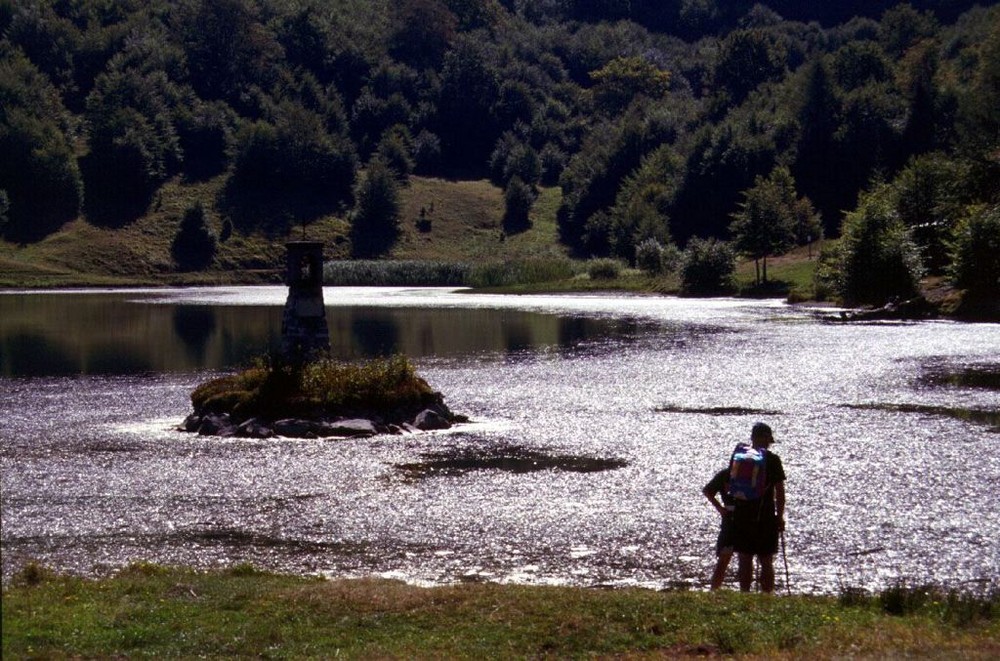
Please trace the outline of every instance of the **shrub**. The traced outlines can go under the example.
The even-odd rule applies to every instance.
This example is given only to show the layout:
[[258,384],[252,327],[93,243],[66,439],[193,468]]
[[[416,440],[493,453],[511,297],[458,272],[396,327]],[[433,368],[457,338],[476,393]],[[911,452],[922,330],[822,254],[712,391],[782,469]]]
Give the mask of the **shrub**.
[[18,585],[37,586],[45,582],[53,579],[57,575],[52,570],[34,561],[30,561],[20,571],[13,576],[12,581],[13,585]]
[[956,229],[952,249],[952,261],[951,274],[956,286],[967,290],[968,294],[974,298],[987,299],[1000,297],[1000,205],[979,211],[962,220]]
[[664,250],[662,245],[656,240],[651,238],[644,241],[637,246],[636,251],[636,266],[640,269],[650,274],[656,275],[662,273],[664,269],[663,256],[664,258]]
[[207,226],[205,210],[199,201],[188,208],[185,213],[171,247],[172,256],[181,270],[190,271],[203,269],[211,263],[216,251],[216,238]]
[[504,192],[505,210],[503,221],[504,232],[511,234],[527,230],[531,225],[529,214],[536,197],[535,192],[530,185],[526,183],[519,177],[515,175],[508,183]]
[[845,216],[840,253],[838,283],[839,292],[845,303],[881,305],[894,298],[909,298],[915,295],[922,270],[920,254],[894,207],[889,189],[883,187],[863,197],[857,209]]
[[663,273],[674,273],[679,269],[682,261],[683,255],[679,248],[673,243],[669,243],[662,247],[661,261]]
[[563,258],[554,259],[538,259],[519,261],[490,262],[472,267],[469,273],[467,282],[469,286],[480,288],[491,288],[552,282],[572,278],[576,273],[573,261]]
[[435,134],[426,130],[421,130],[414,139],[412,146],[414,166],[414,172],[421,174],[428,174],[434,172],[440,166],[441,156],[441,143],[439,137]]
[[385,253],[395,244],[399,234],[399,218],[401,206],[395,174],[383,161],[376,159],[369,164],[366,175],[361,179],[356,193],[357,205],[353,215],[351,230],[352,250],[355,257],[374,257]]
[[618,260],[605,258],[594,259],[589,261],[587,267],[587,272],[590,278],[594,280],[610,280],[618,278],[621,275],[622,265]]
[[379,142],[376,149],[376,157],[384,162],[396,173],[398,178],[404,182],[414,169],[414,161],[411,155],[411,140],[408,129],[402,125],[396,125],[385,132]]
[[711,295],[729,293],[733,291],[733,275],[735,271],[735,254],[729,245],[715,239],[702,239],[695,237],[690,240],[684,252],[681,267],[681,292],[686,295]]
[[839,272],[840,246],[839,242],[827,242],[821,247],[813,277],[814,299],[819,300],[835,300],[839,295],[839,286],[840,276]]

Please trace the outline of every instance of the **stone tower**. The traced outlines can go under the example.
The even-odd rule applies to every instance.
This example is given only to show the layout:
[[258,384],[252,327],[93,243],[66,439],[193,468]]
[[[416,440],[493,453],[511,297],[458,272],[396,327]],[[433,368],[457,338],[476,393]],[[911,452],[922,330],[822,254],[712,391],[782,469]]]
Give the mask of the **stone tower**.
[[287,252],[287,263],[286,280],[289,290],[284,309],[282,325],[282,354],[290,360],[307,360],[330,349],[329,333],[323,296],[323,243],[314,241],[294,241],[286,244]]

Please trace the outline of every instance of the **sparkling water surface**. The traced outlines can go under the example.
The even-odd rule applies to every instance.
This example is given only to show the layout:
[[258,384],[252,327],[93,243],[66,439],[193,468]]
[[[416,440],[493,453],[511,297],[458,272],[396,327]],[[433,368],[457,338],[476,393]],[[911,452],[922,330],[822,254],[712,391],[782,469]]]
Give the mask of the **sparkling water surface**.
[[[999,391],[941,375],[1000,372],[1000,325],[945,322],[842,324],[824,322],[820,310],[767,301],[602,295],[517,296],[473,295],[446,289],[326,288],[333,352],[347,360],[404,351],[454,411],[469,415],[473,422],[445,432],[349,440],[219,439],[174,431],[190,410],[189,391],[207,378],[233,370],[277,343],[284,287],[235,287],[199,289],[0,293],[0,478],[2,482],[2,566],[4,579],[31,560],[66,571],[96,576],[137,561],[210,567],[247,563],[285,572],[348,576],[388,576],[426,585],[469,580],[592,586],[705,587],[713,565],[718,517],[699,491],[758,419],[773,426],[788,477],[786,550],[790,588],[797,593],[833,593],[846,586],[872,589],[899,581],[961,587],[995,585],[1000,579],[1000,520],[990,506],[1000,481]],[[779,589],[786,571],[779,556]]]

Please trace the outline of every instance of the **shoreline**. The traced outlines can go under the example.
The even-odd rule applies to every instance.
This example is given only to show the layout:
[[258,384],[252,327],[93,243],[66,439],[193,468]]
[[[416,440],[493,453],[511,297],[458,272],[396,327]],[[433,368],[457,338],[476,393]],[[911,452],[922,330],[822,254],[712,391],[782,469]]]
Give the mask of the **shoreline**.
[[[942,320],[966,323],[1000,323],[1000,302],[981,302],[955,301],[955,295],[950,289],[946,295],[939,294],[940,286],[934,286],[932,295],[921,297],[921,315],[913,315],[913,306],[896,309],[892,303],[880,307],[866,306],[848,307],[833,301],[791,298],[786,294],[763,296],[753,292],[741,294],[737,292],[722,297],[749,300],[781,300],[791,306],[839,310],[838,316],[828,315],[822,320],[831,323],[856,323]],[[101,279],[87,279],[71,284],[33,284],[22,282],[15,285],[0,284],[0,295],[28,293],[69,293],[86,290],[103,291],[155,290],[161,289],[205,287],[285,286],[276,269],[272,278],[228,278],[212,277],[187,279],[149,280],[124,279],[112,282]],[[595,287],[591,281],[567,282],[477,288],[465,286],[454,286],[471,294],[533,295],[556,294],[631,294],[670,297],[681,297],[677,291],[617,286],[611,283],[600,283]],[[409,285],[366,285],[376,287],[408,286]],[[442,285],[427,284],[413,287],[437,287]],[[324,284],[324,288],[335,288],[341,285]],[[720,298],[711,296],[699,296],[694,298]]]

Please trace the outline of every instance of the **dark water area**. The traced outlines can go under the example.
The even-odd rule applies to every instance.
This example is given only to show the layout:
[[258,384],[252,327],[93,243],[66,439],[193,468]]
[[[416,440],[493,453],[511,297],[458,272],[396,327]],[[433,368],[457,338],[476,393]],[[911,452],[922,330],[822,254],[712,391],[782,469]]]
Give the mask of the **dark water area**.
[[792,591],[829,594],[845,587],[875,588],[900,582],[976,589],[1000,582],[1000,521],[990,506],[1000,479],[997,420],[1000,410],[1000,325],[939,322],[852,325],[823,323],[818,312],[770,301],[690,300],[634,296],[480,296],[435,289],[327,288],[326,301],[334,355],[349,360],[402,352],[412,357],[420,373],[473,423],[445,432],[346,440],[205,438],[177,432],[196,384],[236,369],[277,345],[284,291],[276,286],[104,292],[0,293],[0,548],[4,581],[30,560],[84,575],[100,575],[138,560],[209,567],[248,562],[271,570],[337,576],[386,576],[423,584],[478,581],[583,585],[705,588],[713,563],[717,516],[699,491],[757,419],[771,423],[788,476],[787,552]]
[[[263,287],[225,290],[233,297],[226,306],[191,302],[157,290],[101,293],[43,293],[0,296],[0,376],[7,377],[188,372],[194,370],[233,369],[280,347],[282,289]],[[570,351],[595,342],[627,342],[629,337],[653,330],[654,324],[631,319],[595,318],[583,315],[557,316],[515,309],[476,309],[474,314],[460,307],[425,308],[401,306],[328,307],[333,356],[349,361],[402,353],[411,357],[515,354],[541,346]]]

